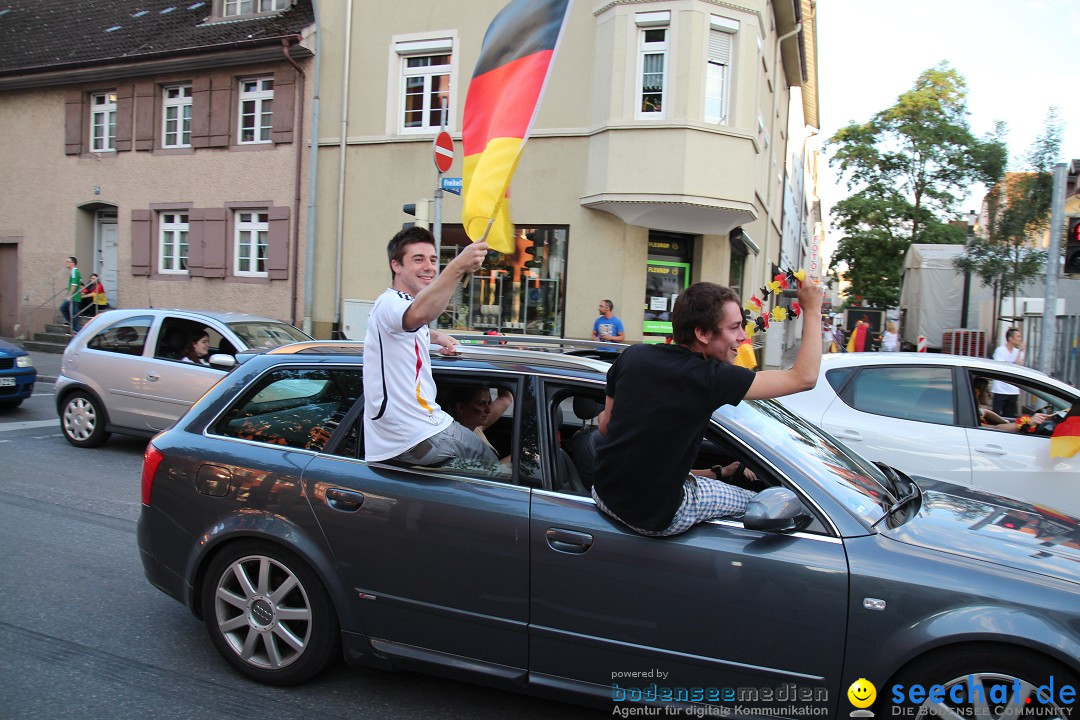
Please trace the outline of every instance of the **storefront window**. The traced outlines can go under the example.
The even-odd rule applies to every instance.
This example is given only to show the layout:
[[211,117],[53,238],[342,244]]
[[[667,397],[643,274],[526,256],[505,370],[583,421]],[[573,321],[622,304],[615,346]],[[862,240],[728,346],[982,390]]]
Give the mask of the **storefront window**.
[[646,288],[644,311],[643,342],[663,342],[672,334],[671,313],[678,294],[690,284],[693,236],[655,231],[649,231]]
[[[480,271],[472,275],[467,285],[457,287],[447,310],[439,319],[438,328],[453,330],[486,332],[494,329],[500,333],[557,336],[563,336],[565,305],[565,281],[568,228],[563,226],[517,227],[516,250],[509,255],[490,251]],[[443,225],[440,258],[442,267],[470,242],[461,225]]]

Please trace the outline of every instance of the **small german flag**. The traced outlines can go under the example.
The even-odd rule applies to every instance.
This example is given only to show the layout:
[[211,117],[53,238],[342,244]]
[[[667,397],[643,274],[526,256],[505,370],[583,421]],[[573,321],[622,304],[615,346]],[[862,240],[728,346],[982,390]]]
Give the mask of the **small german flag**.
[[468,91],[464,110],[462,139],[464,155],[462,220],[467,234],[473,242],[485,239],[492,249],[504,253],[514,253],[516,246],[506,195],[523,147],[539,108],[542,95],[570,5],[570,0],[512,0],[494,18],[485,35],[480,54]]
[[1073,457],[1080,449],[1080,402],[1074,404],[1062,422],[1057,425],[1052,434],[1050,442],[1050,457]]

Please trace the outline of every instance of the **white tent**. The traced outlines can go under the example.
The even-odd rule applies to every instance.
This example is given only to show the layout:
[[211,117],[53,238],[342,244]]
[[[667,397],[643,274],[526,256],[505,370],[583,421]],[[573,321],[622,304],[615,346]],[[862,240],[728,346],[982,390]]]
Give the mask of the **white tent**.
[[[902,339],[915,345],[920,335],[926,336],[928,347],[940,349],[944,330],[959,328],[963,301],[964,275],[953,267],[953,259],[964,253],[965,245],[911,244],[904,259],[900,302],[900,309],[905,312]],[[968,327],[976,327],[978,314],[974,303],[969,303]],[[973,293],[979,282],[975,280],[971,289]]]

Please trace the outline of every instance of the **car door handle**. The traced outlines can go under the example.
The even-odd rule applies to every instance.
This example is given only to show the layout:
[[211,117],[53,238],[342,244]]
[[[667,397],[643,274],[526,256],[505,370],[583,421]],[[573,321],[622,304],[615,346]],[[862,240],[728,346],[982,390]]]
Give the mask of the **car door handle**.
[[159,373],[155,372],[156,371],[152,371],[147,373],[146,378],[149,382],[156,382],[160,377]]
[[842,429],[835,432],[834,435],[839,438],[847,440],[862,441],[862,434],[856,430],[850,429]]
[[329,488],[325,494],[325,498],[328,505],[333,509],[345,512],[354,512],[361,507],[365,498],[363,494],[359,492],[347,490],[340,488]]
[[549,528],[546,532],[547,543],[553,550],[570,554],[582,554],[590,548],[594,538],[590,534],[556,528]]
[[989,455],[1003,456],[1007,454],[1007,451],[999,445],[986,445],[974,447],[974,451]]

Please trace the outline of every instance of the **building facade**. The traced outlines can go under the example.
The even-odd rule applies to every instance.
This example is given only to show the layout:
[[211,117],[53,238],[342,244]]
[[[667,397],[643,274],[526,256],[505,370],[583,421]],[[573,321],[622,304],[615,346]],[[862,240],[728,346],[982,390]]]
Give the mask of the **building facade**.
[[[808,125],[817,125],[815,30],[812,0],[618,0],[579,2],[572,8],[540,109],[511,186],[511,213],[518,235],[515,253],[495,254],[455,297],[439,324],[444,327],[589,337],[599,299],[611,299],[631,341],[659,341],[669,333],[672,300],[689,282],[708,280],[733,285],[747,298],[774,272],[781,260],[792,88],[802,87],[799,109]],[[342,318],[351,301],[371,301],[389,284],[386,242],[408,220],[401,206],[414,202],[423,216],[438,184],[431,142],[442,126],[459,142],[466,92],[486,28],[505,0],[477,0],[467,3],[378,3],[319,3],[319,107],[311,300],[304,322],[318,338],[338,333],[362,337],[362,329]],[[445,262],[467,241],[460,224],[461,200],[446,192],[441,201],[441,255]],[[447,176],[461,176],[460,151]],[[798,219],[801,237],[809,218]]]
[[123,307],[156,306],[246,311],[299,322],[302,270],[300,248],[307,195],[305,124],[309,122],[313,11],[309,0],[210,0],[189,2],[92,0],[70,3],[11,0],[0,11],[0,158],[3,201],[0,205],[0,284],[0,335],[28,334],[52,318],[68,279],[63,260],[75,255],[84,279],[93,271],[102,276],[111,305]]

